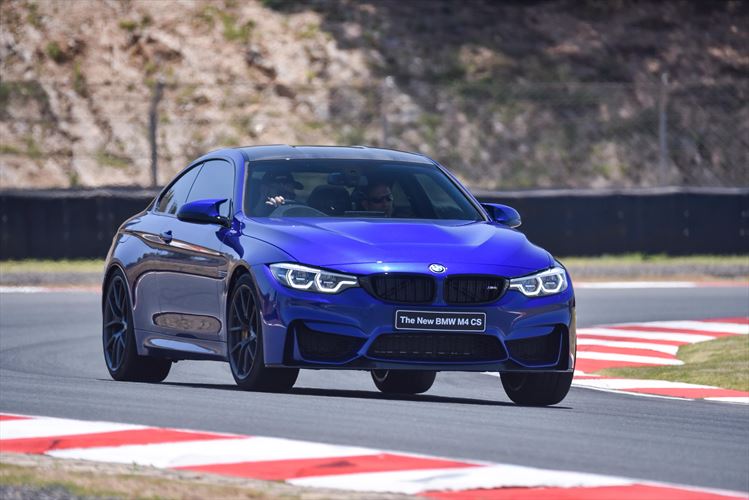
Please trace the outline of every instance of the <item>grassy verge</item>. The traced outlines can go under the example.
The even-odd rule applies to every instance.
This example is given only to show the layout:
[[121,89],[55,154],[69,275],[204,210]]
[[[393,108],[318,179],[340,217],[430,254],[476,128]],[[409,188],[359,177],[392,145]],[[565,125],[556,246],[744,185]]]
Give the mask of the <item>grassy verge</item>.
[[[728,256],[702,255],[675,257],[661,255],[627,254],[625,255],[606,255],[598,257],[568,257],[559,259],[567,266],[574,282],[593,281],[717,281],[749,282],[749,254]],[[96,286],[100,283],[104,268],[104,261],[99,259],[83,260],[29,260],[0,261],[0,285],[11,286]]]
[[[134,474],[100,474],[93,471],[72,471],[64,467],[47,468],[35,466],[19,466],[0,462],[0,487],[12,487],[21,488],[28,495],[42,497],[62,497],[66,493],[71,496],[91,498],[159,499],[208,498],[231,498],[244,499],[279,498],[279,496],[267,495],[249,488],[197,484],[192,481],[141,476]],[[58,495],[49,495],[56,491]]]
[[[749,255],[703,255],[681,256],[676,257],[659,254],[655,255],[634,253],[619,255],[605,255],[593,257],[581,257],[577,256],[559,257],[566,266],[575,267],[595,266],[622,267],[629,267],[638,265],[687,266],[714,266],[744,268],[749,267]],[[25,260],[10,260],[0,261],[0,273],[5,272],[99,272],[103,270],[104,263],[103,259],[73,260],[41,260],[27,259]]]
[[651,379],[700,384],[744,391],[749,391],[749,340],[746,336],[740,335],[684,346],[679,349],[677,357],[685,363],[680,366],[671,366],[616,368],[602,370],[596,373],[608,376],[643,379]]
[[701,255],[679,256],[670,256],[663,254],[653,254],[631,253],[632,254],[612,255],[605,255],[593,257],[582,257],[572,256],[559,258],[566,266],[602,265],[623,266],[638,264],[686,265],[703,266],[720,265],[749,266],[749,254],[745,255]]
[[341,500],[404,500],[413,496],[299,487],[279,481],[268,481],[141,466],[54,458],[42,455],[28,455],[8,453],[0,453],[0,498],[53,498],[124,499],[215,499],[248,500],[252,499]]
[[100,259],[78,260],[38,260],[28,259],[26,260],[12,260],[0,261],[0,275],[7,273],[49,272],[103,272],[104,266],[104,261]]

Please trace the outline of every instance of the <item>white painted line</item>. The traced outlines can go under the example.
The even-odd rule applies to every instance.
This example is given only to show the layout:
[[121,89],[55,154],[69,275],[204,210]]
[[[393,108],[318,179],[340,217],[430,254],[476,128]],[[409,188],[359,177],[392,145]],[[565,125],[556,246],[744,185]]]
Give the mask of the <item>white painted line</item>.
[[657,288],[661,289],[678,288],[695,288],[699,286],[697,282],[679,281],[642,281],[624,282],[620,281],[618,282],[585,282],[575,283],[575,288],[602,289],[646,289]]
[[680,346],[649,343],[643,342],[633,342],[613,340],[607,340],[583,338],[577,338],[577,345],[588,345],[607,346],[628,349],[626,348],[633,349],[650,350],[672,355],[676,355]]
[[603,389],[616,389],[620,390],[633,389],[675,388],[684,389],[720,389],[712,386],[700,385],[687,383],[658,380],[640,379],[633,379],[605,378],[603,379],[596,379],[576,380],[575,385],[582,387],[593,387]]
[[710,401],[733,403],[745,404],[749,405],[749,396],[744,397],[714,397],[704,398],[705,400]]
[[416,494],[427,491],[454,491],[480,489],[519,487],[525,488],[542,487],[560,487],[564,488],[577,487],[619,486],[633,484],[633,480],[609,476],[563,471],[558,471],[511,465],[495,465],[491,466],[460,468],[365,473],[292,479],[286,482],[300,486],[342,489],[359,491],[386,492],[409,494]]
[[[599,375],[591,374],[587,374],[581,371],[575,370],[573,380],[582,379],[597,379],[602,377]],[[497,372],[481,372],[481,374],[495,377],[500,378],[500,374]]]
[[594,351],[577,351],[577,359],[607,360],[610,361],[618,361],[659,365],[683,365],[684,363],[680,360],[646,356],[633,355],[613,353],[605,353]]
[[582,328],[577,331],[578,337],[593,336],[599,336],[625,338],[636,338],[691,343],[696,343],[715,339],[714,336],[703,334],[657,332],[649,331],[645,328],[641,330],[624,330],[608,328]]
[[[712,332],[738,334],[743,335],[749,335],[749,324],[728,323],[701,321],[656,321],[654,322],[638,323],[637,326],[643,326],[645,330],[649,327],[659,327],[679,329],[692,330],[704,333]],[[620,326],[618,325],[610,325],[613,326]]]
[[142,429],[146,426],[103,422],[73,420],[56,418],[39,417],[29,419],[0,421],[0,440],[56,436],[65,436]]
[[144,445],[70,449],[47,452],[54,457],[151,466],[162,468],[231,463],[251,461],[285,460],[378,454],[379,450],[356,447],[339,446],[278,438],[259,437],[190,441]]
[[574,381],[572,385],[584,389],[585,389],[622,395],[639,397],[656,398],[673,400],[678,401],[693,400],[695,398],[671,396],[641,392],[628,392],[625,390],[613,389],[585,386],[578,386]]
[[42,293],[52,291],[48,288],[43,287],[25,286],[0,286],[0,294],[15,293],[31,294],[32,293]]

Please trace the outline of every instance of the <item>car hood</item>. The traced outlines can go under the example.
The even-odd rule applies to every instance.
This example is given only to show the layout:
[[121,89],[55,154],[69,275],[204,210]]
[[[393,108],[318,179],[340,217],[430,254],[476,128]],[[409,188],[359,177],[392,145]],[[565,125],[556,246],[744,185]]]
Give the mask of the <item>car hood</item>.
[[517,276],[548,267],[554,262],[548,252],[530,243],[524,235],[518,231],[489,222],[445,221],[424,221],[384,219],[359,220],[337,219],[284,219],[247,220],[243,231],[245,235],[262,240],[283,250],[301,263],[353,272],[364,271],[358,266],[369,263],[395,264],[394,269],[408,270],[397,263],[416,263],[421,264],[439,263],[463,272],[495,272]]

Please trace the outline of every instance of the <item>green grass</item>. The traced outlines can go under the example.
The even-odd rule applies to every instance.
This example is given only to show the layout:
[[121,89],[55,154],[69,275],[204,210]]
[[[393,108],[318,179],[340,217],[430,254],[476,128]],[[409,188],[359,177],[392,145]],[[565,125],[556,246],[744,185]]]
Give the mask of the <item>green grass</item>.
[[711,341],[684,346],[679,349],[677,357],[685,363],[680,366],[637,367],[627,368],[612,368],[595,372],[602,375],[629,378],[662,380],[707,385],[736,390],[749,391],[749,338],[745,336],[741,335],[721,338]]
[[25,260],[12,260],[0,261],[0,275],[7,273],[40,272],[103,272],[104,266],[104,261],[99,259],[79,260],[38,260],[29,259]]
[[116,155],[101,149],[95,153],[95,158],[97,162],[100,166],[119,168],[125,168],[131,165],[131,161],[124,157]]
[[118,492],[97,488],[83,487],[75,482],[55,479],[45,479],[42,474],[35,470],[30,468],[0,463],[0,485],[11,486],[20,486],[28,488],[40,489],[45,488],[62,488],[70,495],[82,497],[91,497],[122,498],[122,492]]
[[24,488],[42,498],[42,489],[61,488],[71,495],[86,498],[112,498],[153,500],[162,499],[210,498],[243,499],[249,500],[279,498],[296,498],[296,496],[273,491],[272,487],[258,484],[259,488],[238,484],[220,484],[218,480],[186,477],[181,478],[154,476],[152,471],[135,466],[129,472],[124,468],[104,472],[78,468],[61,460],[50,463],[44,460],[41,465],[18,465],[10,463],[0,462],[0,486],[15,486]]
[[[602,265],[615,267],[619,265],[624,266],[640,263],[656,263],[664,266],[689,264],[698,265],[749,265],[749,256],[745,255],[724,256],[702,255],[679,257],[671,257],[664,255],[625,254],[620,256],[612,255],[606,255],[598,257],[568,257],[559,259],[567,266],[578,267],[596,265]],[[85,272],[102,271],[104,264],[103,260],[94,259],[88,260],[29,260],[0,261],[0,272],[27,272],[31,271],[52,272]]]
[[23,151],[13,146],[2,144],[0,144],[0,154],[21,154],[24,152]]
[[749,255],[702,255],[680,256],[676,257],[663,254],[653,254],[631,253],[632,254],[612,255],[605,255],[594,257],[558,257],[563,264],[577,266],[588,264],[629,265],[641,263],[646,264],[651,263],[655,264],[676,265],[725,265],[729,264],[740,265],[749,265]]
[[76,63],[73,67],[73,88],[76,93],[82,97],[88,97],[88,92],[87,83],[82,71],[80,63]]
[[58,63],[64,62],[66,58],[66,54],[65,53],[60,46],[57,41],[52,41],[47,44],[46,48],[46,52],[49,57],[54,61]]
[[135,31],[138,27],[139,26],[138,22],[130,19],[125,19],[120,21],[119,20],[118,26],[122,29],[126,31],[131,32]]

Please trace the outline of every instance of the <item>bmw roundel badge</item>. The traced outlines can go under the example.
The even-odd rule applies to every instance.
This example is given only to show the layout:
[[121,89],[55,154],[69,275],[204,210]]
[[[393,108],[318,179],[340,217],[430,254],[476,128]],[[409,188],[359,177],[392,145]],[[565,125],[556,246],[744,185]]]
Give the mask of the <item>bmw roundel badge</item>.
[[434,263],[429,265],[429,270],[433,272],[434,273],[442,273],[446,271],[446,267],[440,264],[439,264]]

